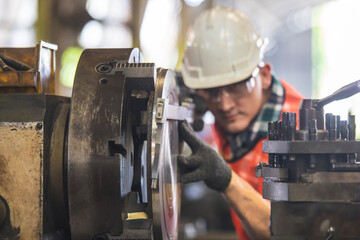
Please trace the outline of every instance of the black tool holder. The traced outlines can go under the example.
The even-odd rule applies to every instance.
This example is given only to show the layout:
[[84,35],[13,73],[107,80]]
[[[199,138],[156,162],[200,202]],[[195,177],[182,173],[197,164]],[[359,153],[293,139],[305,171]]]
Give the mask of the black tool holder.
[[281,121],[269,122],[268,129],[268,141],[263,141],[263,152],[269,153],[269,164],[261,163],[256,167],[256,176],[264,177],[263,188],[263,197],[271,201],[271,218],[270,223],[271,239],[359,239],[360,235],[360,165],[358,155],[360,151],[360,142],[355,140],[355,134],[356,128],[354,115],[349,115],[348,120],[341,120],[340,116],[329,114],[324,115],[323,106],[333,101],[342,99],[352,96],[360,91],[360,81],[356,81],[340,89],[331,95],[320,100],[304,99],[301,104],[299,111],[299,129],[296,131],[296,113],[283,112]]

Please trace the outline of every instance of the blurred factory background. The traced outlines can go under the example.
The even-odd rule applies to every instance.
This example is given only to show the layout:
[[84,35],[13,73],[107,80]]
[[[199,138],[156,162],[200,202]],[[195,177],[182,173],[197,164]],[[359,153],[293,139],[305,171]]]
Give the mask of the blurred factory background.
[[[271,0],[99,0],[0,0],[0,47],[33,47],[40,40],[57,44],[56,94],[70,97],[77,62],[81,53],[84,48],[121,48],[140,47],[146,62],[156,62],[156,66],[179,70],[185,45],[185,35],[187,27],[199,13],[216,5],[227,6],[240,10],[249,16],[257,26],[261,34],[269,39],[269,45],[264,60],[271,62],[276,74],[285,79],[295,87],[307,98],[323,98],[346,84],[360,79],[359,57],[360,53],[360,34],[357,30],[360,22],[360,0]],[[204,188],[201,184],[192,184],[183,189],[182,233],[184,239],[217,239],[216,231],[222,235],[221,239],[237,239],[226,211],[227,207],[220,195]],[[348,112],[360,116],[360,108],[356,108],[360,95],[325,107],[325,112],[336,112],[346,119]],[[206,123],[211,123],[212,117],[207,114]],[[212,206],[211,210],[203,207]],[[212,231],[212,238],[207,234]]]
[[[310,0],[302,1],[290,0],[286,1],[276,0],[270,1],[260,0],[87,0],[0,0],[0,47],[23,47],[34,46],[40,39],[58,44],[57,61],[57,94],[70,96],[77,60],[83,48],[115,48],[140,47],[146,61],[156,62],[158,66],[179,70],[185,43],[185,35],[187,27],[200,12],[215,5],[229,6],[243,11],[255,22],[260,32],[270,40],[266,57],[273,65],[275,72],[294,86],[307,98],[322,98],[347,83],[359,79],[358,60],[360,46],[357,42],[360,33],[356,30],[360,21],[359,11],[360,2],[356,0]],[[349,111],[357,115],[355,104],[360,98],[355,97],[337,104],[333,103],[324,111],[338,112],[345,118]]]

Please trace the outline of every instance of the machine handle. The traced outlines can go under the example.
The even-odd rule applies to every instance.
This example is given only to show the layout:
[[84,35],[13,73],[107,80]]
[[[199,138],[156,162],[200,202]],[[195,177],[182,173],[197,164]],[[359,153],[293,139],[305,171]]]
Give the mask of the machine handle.
[[328,103],[350,97],[351,96],[359,92],[360,92],[360,80],[358,80],[343,87],[336,91],[332,94],[326,97],[319,100],[313,100],[313,105],[312,107],[317,109],[319,110],[323,108],[323,106],[327,105]]

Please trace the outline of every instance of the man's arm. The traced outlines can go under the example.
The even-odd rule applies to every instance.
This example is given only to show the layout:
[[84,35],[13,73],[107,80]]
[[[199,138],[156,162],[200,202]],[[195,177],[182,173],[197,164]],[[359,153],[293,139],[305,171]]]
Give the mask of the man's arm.
[[223,194],[227,200],[239,217],[245,230],[249,236],[253,239],[270,239],[269,223],[270,219],[270,202],[262,197],[250,184],[240,177],[233,171],[230,183],[226,189],[224,190]]
[[187,183],[199,181],[204,181],[206,185],[210,188],[223,193],[225,197],[238,215],[246,231],[251,238],[256,239],[270,239],[269,227],[270,211],[269,201],[263,199],[261,195],[248,183],[234,172],[230,168],[221,156],[207,144],[197,137],[189,125],[185,122],[179,122],[179,135],[190,147],[193,153],[189,156],[178,155],[178,160],[179,172],[180,176],[179,178],[181,183]]

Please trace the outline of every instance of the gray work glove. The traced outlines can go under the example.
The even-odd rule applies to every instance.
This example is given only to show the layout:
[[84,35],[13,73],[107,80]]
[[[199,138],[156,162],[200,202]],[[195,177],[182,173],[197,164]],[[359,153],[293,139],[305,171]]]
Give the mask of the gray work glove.
[[230,182],[231,178],[231,170],[222,157],[212,148],[198,137],[186,121],[179,122],[179,136],[188,144],[192,151],[190,156],[179,155],[177,159],[181,183],[189,183],[203,180],[209,188],[222,192],[226,189]]

